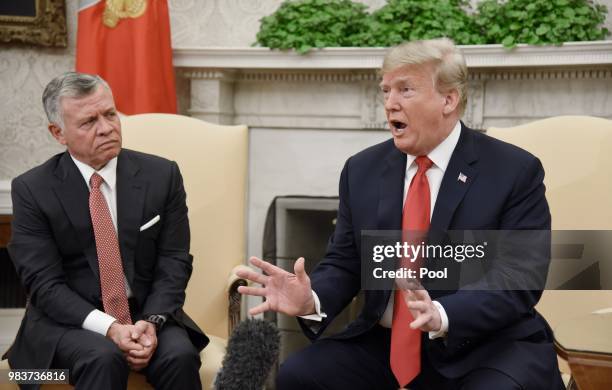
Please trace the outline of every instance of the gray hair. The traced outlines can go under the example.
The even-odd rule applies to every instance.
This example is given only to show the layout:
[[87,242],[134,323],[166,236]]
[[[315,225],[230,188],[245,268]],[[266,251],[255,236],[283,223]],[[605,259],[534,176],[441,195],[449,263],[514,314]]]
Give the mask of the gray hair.
[[467,104],[467,80],[468,74],[465,59],[461,52],[449,38],[441,38],[440,39],[422,40],[412,41],[404,43],[389,50],[385,56],[382,67],[380,71],[381,75],[406,65],[421,65],[432,64],[434,67],[434,86],[440,92],[445,92],[453,90],[457,90],[459,97],[459,113],[462,115]]
[[72,72],[67,72],[52,79],[47,85],[43,93],[42,99],[45,112],[50,123],[54,123],[63,129],[63,114],[61,111],[61,98],[65,97],[76,98],[87,96],[93,93],[97,90],[98,86],[102,86],[110,90],[107,82],[97,75],[92,75],[84,73]]

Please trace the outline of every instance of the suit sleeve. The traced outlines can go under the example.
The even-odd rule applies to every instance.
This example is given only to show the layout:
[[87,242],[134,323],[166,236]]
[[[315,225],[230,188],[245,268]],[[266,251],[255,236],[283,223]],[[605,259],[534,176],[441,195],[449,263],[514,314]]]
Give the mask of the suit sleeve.
[[[449,320],[448,346],[458,343],[463,344],[470,341],[492,336],[497,332],[522,320],[533,317],[534,309],[542,294],[541,289],[490,289],[477,287],[473,289],[461,290],[453,294],[441,297],[437,299],[445,309]],[[538,158],[532,158],[522,169],[517,177],[500,219],[499,229],[508,231],[529,230],[542,232],[542,240],[536,245],[540,248],[526,258],[516,258],[511,267],[522,267],[522,275],[546,275],[550,258],[550,235],[551,217],[545,196],[544,171]],[[494,266],[493,272],[498,281],[507,276],[506,264]],[[544,285],[539,281],[536,285]]]
[[339,206],[335,230],[329,242],[325,257],[317,266],[310,276],[313,290],[317,293],[321,303],[321,310],[325,312],[327,316],[321,323],[317,323],[318,330],[316,334],[309,328],[303,320],[299,320],[307,336],[312,339],[320,335],[331,322],[335,318],[360,290],[360,258],[355,241],[350,204],[349,173],[350,158],[342,170],[339,187]]
[[80,296],[68,285],[62,262],[61,256],[53,235],[50,224],[38,205],[27,184],[17,177],[12,183],[13,220],[12,225],[12,236],[8,248],[9,253],[28,295],[29,301],[46,315],[58,323],[70,326],[80,327],[86,317],[95,307]]
[[190,243],[190,232],[186,199],[186,195],[181,174],[177,164],[172,162],[169,184],[169,191],[162,218],[162,229],[157,249],[157,259],[154,274],[154,278],[150,292],[143,306],[143,315],[156,314],[176,314],[182,307],[185,300],[185,291],[192,272],[192,257],[189,253]]

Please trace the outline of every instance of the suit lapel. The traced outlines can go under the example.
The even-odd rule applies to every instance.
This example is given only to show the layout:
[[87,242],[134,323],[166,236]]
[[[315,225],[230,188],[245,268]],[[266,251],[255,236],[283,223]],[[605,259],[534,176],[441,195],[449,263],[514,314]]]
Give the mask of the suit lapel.
[[452,218],[468,189],[477,176],[479,171],[471,165],[478,159],[475,148],[473,136],[470,129],[466,128],[462,123],[461,135],[450,160],[443,178],[435,205],[431,221],[430,231],[437,231],[442,232],[448,229]]
[[406,170],[406,155],[393,146],[391,153],[387,156],[379,183],[379,199],[377,217],[378,229],[383,230],[401,230],[402,209],[403,199],[403,189]]
[[122,150],[118,157],[117,170],[117,200],[118,234],[121,254],[125,272],[129,283],[133,286],[134,276],[134,260],[135,250],[138,238],[140,224],[142,217],[144,203],[146,190],[146,183],[137,177],[140,168],[130,157],[129,152]]
[[[406,171],[406,155],[400,151],[392,144],[392,151],[387,155],[379,182],[379,199],[377,215],[377,225],[379,230],[390,230],[401,231],[402,217],[403,193],[404,182]],[[382,290],[381,308],[386,307],[388,301],[392,290],[391,280],[388,289]],[[373,291],[374,294],[379,294]]]
[[72,160],[68,152],[65,152],[62,156],[54,173],[60,181],[54,186],[54,190],[62,206],[65,213],[70,221],[81,244],[88,262],[95,276],[99,279],[99,270],[95,242],[89,208],[89,190],[82,175]]

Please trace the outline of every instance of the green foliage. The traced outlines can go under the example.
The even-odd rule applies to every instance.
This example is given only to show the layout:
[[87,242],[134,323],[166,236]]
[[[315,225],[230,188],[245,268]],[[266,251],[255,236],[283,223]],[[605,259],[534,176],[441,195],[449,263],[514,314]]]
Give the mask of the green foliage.
[[601,26],[606,17],[607,8],[590,0],[484,0],[479,3],[475,14],[470,13],[469,0],[388,0],[386,5],[369,15],[365,5],[348,0],[286,0],[273,15],[262,18],[256,44],[277,49],[295,49],[300,53],[305,53],[313,48],[369,46],[391,46],[410,40],[450,37],[458,44],[502,43],[505,47],[512,47],[519,43],[538,44],[557,44],[570,41],[584,41],[605,39],[609,32]]
[[589,0],[486,0],[478,4],[478,10],[474,17],[476,24],[481,27],[487,43],[501,43],[507,47],[513,47],[520,42],[534,45],[543,44],[560,44],[564,42],[597,40],[604,39],[608,34],[608,29],[599,26],[605,21],[607,9],[604,5],[595,4]]
[[340,46],[357,46],[361,45],[355,38],[367,28],[367,14],[365,5],[347,0],[299,0],[297,1],[284,1],[276,12],[269,16],[262,18],[260,30],[257,34],[257,43],[271,48],[286,49],[294,49],[303,54],[313,48],[318,48]]
[[373,13],[370,18],[369,29],[359,36],[364,46],[392,46],[408,40],[429,39],[443,37],[448,37],[452,39],[458,44],[475,44],[484,43],[484,38],[480,33],[477,26],[465,10],[468,6],[467,1],[459,0],[389,0],[386,5]]

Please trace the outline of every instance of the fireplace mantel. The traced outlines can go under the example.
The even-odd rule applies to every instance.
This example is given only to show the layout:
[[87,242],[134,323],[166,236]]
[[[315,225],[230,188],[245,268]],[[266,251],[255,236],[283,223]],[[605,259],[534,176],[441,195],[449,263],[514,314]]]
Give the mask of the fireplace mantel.
[[[174,66],[182,68],[242,69],[268,69],[283,70],[294,69],[324,70],[347,69],[376,69],[380,67],[386,48],[328,48],[312,51],[302,56],[293,51],[282,51],[256,47],[184,47],[174,49]],[[464,53],[469,68],[509,68],[554,67],[608,65],[612,64],[612,41],[592,41],[590,42],[571,42],[558,46],[531,46],[522,44],[511,50],[506,49],[501,45],[480,45],[460,46]]]
[[[377,70],[382,62],[386,48],[324,48],[301,55],[293,51],[283,51],[254,47],[184,47],[174,49],[174,63],[180,78],[189,88],[189,96],[183,95],[183,102],[189,102],[183,111],[206,121],[225,124],[244,123],[251,127],[273,128],[360,129],[385,129],[385,120],[380,101]],[[469,70],[468,103],[463,120],[473,127],[481,128],[487,125],[487,103],[495,101],[495,105],[525,105],[523,94],[537,101],[550,102],[554,99],[567,99],[551,109],[534,109],[534,105],[527,105],[519,110],[529,110],[528,115],[521,113],[521,118],[564,114],[564,110],[574,114],[609,115],[591,104],[590,100],[596,97],[583,96],[593,83],[602,85],[599,80],[612,80],[612,41],[568,42],[560,46],[539,46],[519,45],[511,50],[499,45],[484,45],[462,46]],[[570,91],[581,89],[578,100],[586,100],[585,109],[569,101],[563,89]],[[511,102],[516,96],[524,102]],[[503,90],[496,90],[501,84],[506,83]],[[505,119],[510,117],[504,113],[500,116]]]

